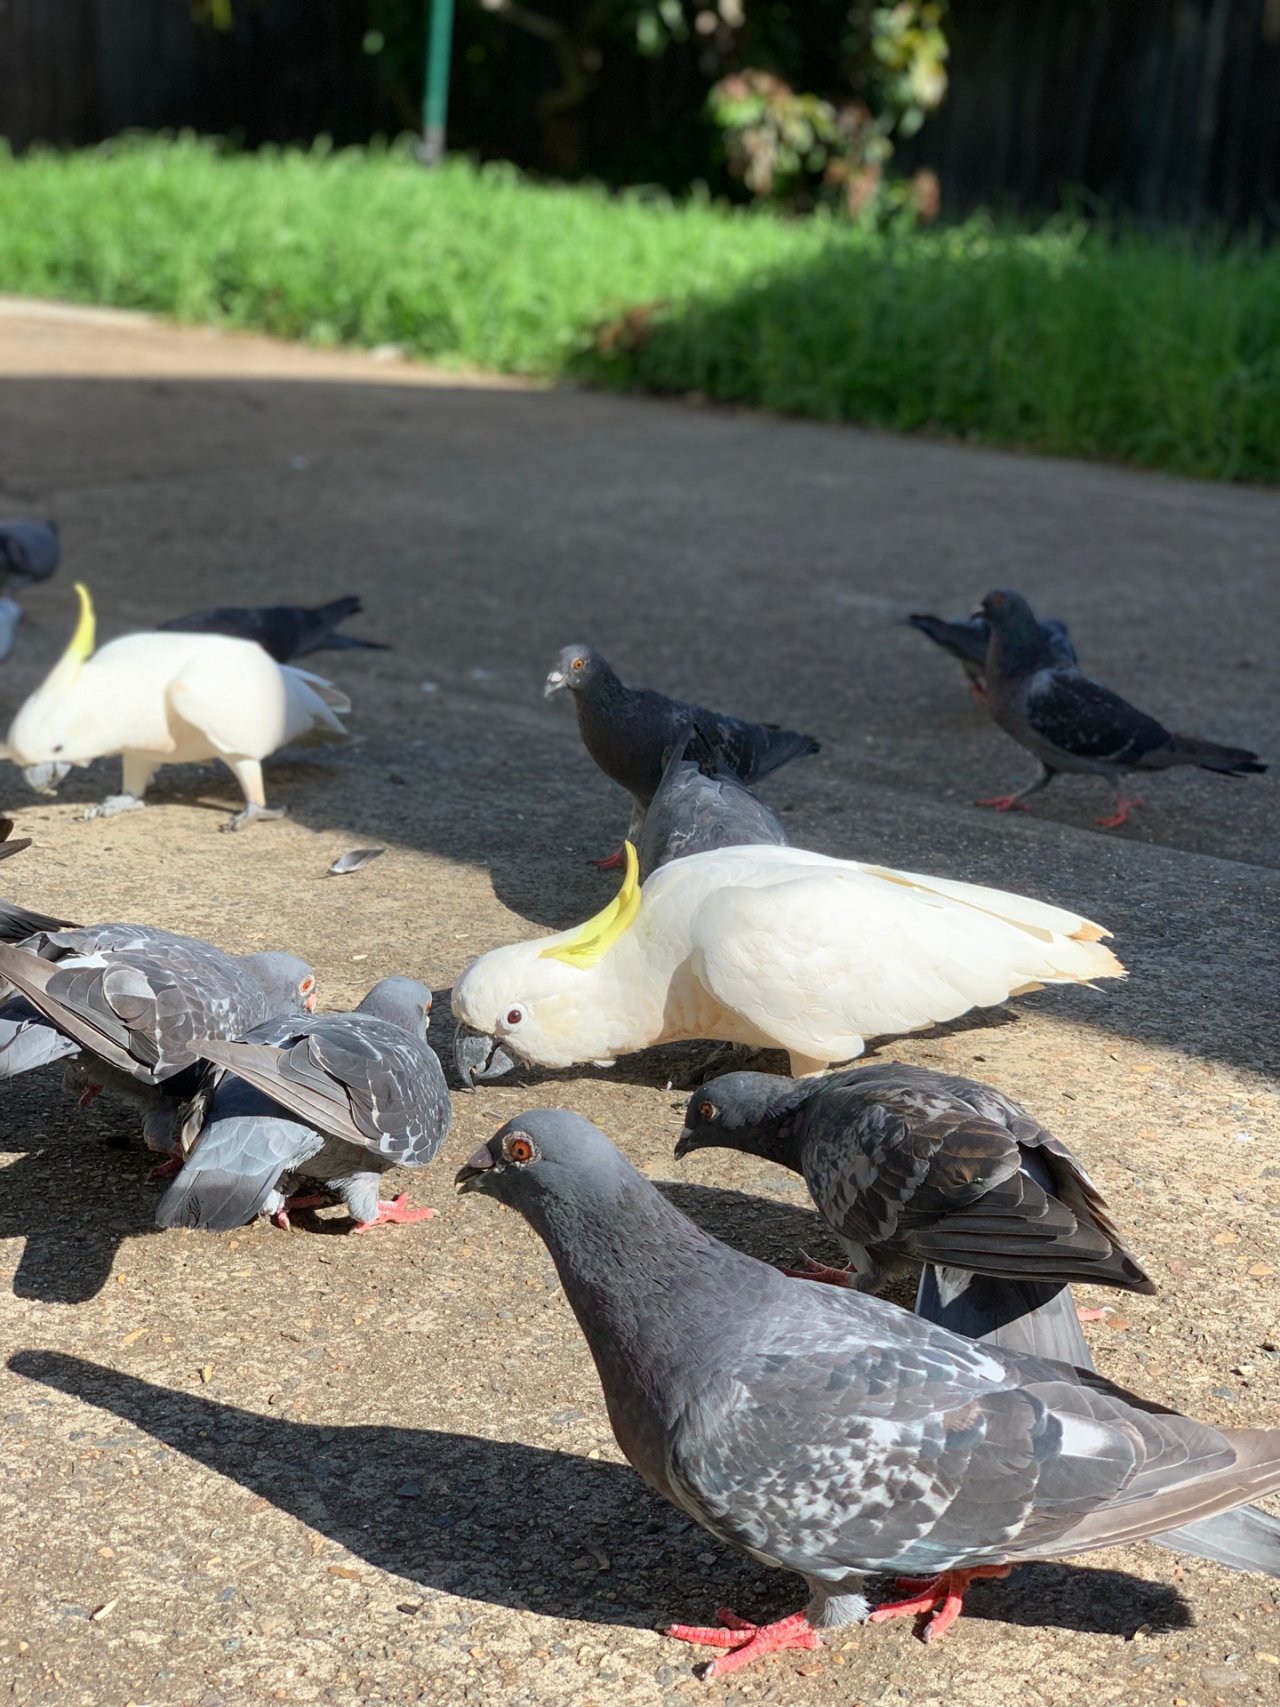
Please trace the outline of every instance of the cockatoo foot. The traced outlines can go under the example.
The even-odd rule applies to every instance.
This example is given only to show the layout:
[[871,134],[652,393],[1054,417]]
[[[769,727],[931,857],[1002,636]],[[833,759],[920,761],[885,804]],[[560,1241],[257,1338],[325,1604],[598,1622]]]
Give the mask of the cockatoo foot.
[[249,803],[220,826],[223,831],[238,831],[257,821],[281,819],[288,816],[288,808],[269,808],[265,806]]
[[145,801],[131,794],[123,793],[106,797],[103,801],[87,809],[83,815],[84,821],[109,817],[144,808]]

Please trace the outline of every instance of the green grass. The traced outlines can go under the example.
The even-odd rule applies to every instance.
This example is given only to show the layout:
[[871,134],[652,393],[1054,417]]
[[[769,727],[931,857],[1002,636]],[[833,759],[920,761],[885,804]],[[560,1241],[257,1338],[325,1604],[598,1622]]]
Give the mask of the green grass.
[[1280,479],[1280,251],[1099,233],[1066,223],[1034,235],[996,229],[982,220],[948,231],[880,236],[823,219],[802,222],[634,195],[532,185],[508,169],[477,170],[460,162],[428,175],[403,151],[224,154],[204,142],[152,140],[70,155],[0,156],[0,290],[164,312],[182,321],[254,328],[324,343],[390,344],[437,363],[709,396],[805,415],[1125,461],[1187,474],[1233,479]]

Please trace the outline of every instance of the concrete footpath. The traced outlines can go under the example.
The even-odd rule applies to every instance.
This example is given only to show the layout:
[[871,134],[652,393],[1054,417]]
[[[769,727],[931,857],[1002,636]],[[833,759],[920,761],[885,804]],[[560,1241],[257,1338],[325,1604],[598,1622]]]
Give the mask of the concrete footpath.
[[[586,861],[615,843],[627,806],[582,752],[569,706],[541,700],[542,678],[561,645],[590,640],[632,681],[816,734],[824,751],[765,785],[798,844],[1044,896],[1107,924],[1131,978],[1099,990],[1050,991],[878,1053],[995,1081],[1078,1150],[1162,1293],[1153,1299],[1080,1292],[1116,1312],[1087,1330],[1101,1371],[1148,1396],[1225,1424],[1280,1424],[1280,1096],[1276,1089],[1280,780],[1175,772],[1152,778],[1126,831],[1100,832],[1107,786],[1068,778],[1010,818],[971,804],[1026,780],[1032,764],[968,698],[959,669],[898,620],[911,609],[961,613],[994,586],[1014,586],[1069,624],[1086,668],[1171,725],[1280,758],[1280,495],[671,403],[541,389],[107,314],[0,301],[0,515],[56,515],[65,544],[62,572],[33,593],[0,689],[5,721],[66,643],[77,578],[94,591],[102,639],[206,604],[364,598],[354,629],[394,648],[309,659],[352,696],[351,744],[289,754],[268,765],[268,798],[292,816],[233,837],[218,833],[235,791],[214,768],[162,771],[146,812],[85,824],[83,806],[117,786],[114,762],[73,773],[57,802],[37,799],[5,764],[0,802],[36,846],[3,868],[7,897],[72,919],[145,919],[241,948],[290,947],[315,963],[324,1006],[345,1007],[386,972],[408,971],[433,985],[443,1049],[451,981],[476,952],[595,912],[612,888]],[[527,1107],[563,1103],[598,1121],[693,1217],[762,1258],[834,1253],[792,1178],[715,1151],[673,1163],[680,1048],[579,1072],[515,1077],[455,1099],[454,1130],[434,1167],[394,1181],[438,1218],[350,1239],[339,1217],[222,1237],[155,1233],[146,1158],[105,1100],[81,1117],[51,1076],[6,1086],[0,1181],[0,1698],[33,1707],[227,1707],[272,1702],[662,1704],[702,1700],[691,1652],[657,1633],[667,1621],[794,1611],[804,1585],[723,1549],[648,1493],[614,1447],[590,1361],[541,1245],[497,1205],[452,1194],[454,1169],[503,1120]],[[711,1689],[723,1704],[1099,1707],[1273,1701],[1280,1686],[1280,1585],[1138,1546],[977,1586],[965,1620],[934,1650],[897,1623],[839,1635],[823,1653],[780,1654]],[[376,843],[388,853],[353,877],[323,875],[337,852]]]

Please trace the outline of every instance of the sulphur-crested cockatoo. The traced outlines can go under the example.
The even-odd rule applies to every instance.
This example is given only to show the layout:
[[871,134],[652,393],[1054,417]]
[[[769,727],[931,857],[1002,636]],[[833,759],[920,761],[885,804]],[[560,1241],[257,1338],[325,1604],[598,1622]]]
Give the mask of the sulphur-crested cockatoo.
[[553,1069],[584,1062],[606,1065],[621,1053],[695,1037],[787,1050],[793,1075],[811,1074],[860,1055],[869,1037],[910,1032],[1050,983],[1079,983],[1124,975],[1124,967],[1102,942],[1105,929],[1069,911],[1003,891],[770,845],[717,849],[670,863],[639,886],[634,849],[628,843],[626,880],[604,913],[575,930],[495,949],[472,963],[454,985],[455,1057],[465,1083],[496,1076],[513,1066],[512,1056]]
[[223,828],[238,829],[255,820],[283,816],[283,810],[266,808],[261,761],[283,745],[305,738],[342,739],[346,732],[335,713],[350,710],[348,699],[323,678],[276,662],[252,641],[202,633],[143,632],[123,636],[94,653],[95,621],[87,588],[77,583],[81,617],[65,654],[15,715],[4,752],[18,764],[59,781],[69,767],[119,753],[123,760],[122,792],[91,809],[87,816],[104,816],[142,806],[146,788],[159,766],[219,759],[234,773],[247,803]]

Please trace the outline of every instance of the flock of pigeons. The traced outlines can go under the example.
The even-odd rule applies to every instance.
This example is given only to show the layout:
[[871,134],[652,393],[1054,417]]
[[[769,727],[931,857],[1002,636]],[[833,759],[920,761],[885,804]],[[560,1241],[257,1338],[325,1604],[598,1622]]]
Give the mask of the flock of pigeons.
[[[671,1626],[671,1636],[720,1651],[705,1675],[725,1673],[780,1647],[817,1648],[824,1627],[921,1614],[930,1640],[957,1618],[969,1582],[1033,1561],[1144,1539],[1225,1564],[1280,1576],[1280,1523],[1250,1502],[1280,1488],[1280,1429],[1218,1429],[1139,1399],[1094,1371],[1070,1284],[1154,1292],[1079,1161],[1028,1113],[991,1086],[893,1062],[840,1070],[874,1037],[909,1032],[1044,985],[1124,976],[1102,927],[1063,908],[1000,891],[795,849],[751,785],[817,742],[625,686],[595,650],[563,650],[545,686],[572,694],[585,746],[634,806],[613,900],[584,926],[483,953],[454,982],[454,1065],[464,1088],[523,1064],[560,1068],[683,1038],[788,1052],[792,1077],[720,1064],[691,1095],[674,1154],[718,1146],[758,1155],[799,1173],[851,1263],[783,1272],[720,1243],[684,1216],[590,1123],[564,1110],[532,1110],[505,1124],[457,1173],[457,1186],[508,1203],[543,1237],[592,1352],[621,1449],[654,1488],[719,1538],[807,1580],[805,1610],[759,1627],[725,1609],[714,1626]],[[314,970],[284,952],[242,956],[140,923],[73,924],[0,902],[0,1078],[57,1064],[81,1105],[104,1092],[134,1106],[157,1162],[159,1224],[219,1231],[339,1201],[358,1231],[431,1214],[379,1196],[383,1173],[433,1161],[450,1129],[450,1090],[426,1034],[432,994],[410,977],[384,978],[351,1013],[318,1014]],[[93,652],[92,609],[85,592],[73,646],[15,718],[7,753],[25,767],[85,762],[85,681],[135,695],[127,739],[116,742],[132,804],[166,755],[148,715],[192,731],[180,756],[221,756],[245,787],[244,822],[266,814],[256,759],[212,697],[205,645],[234,646],[241,702],[297,703],[327,728],[337,690],[281,660],[333,640],[350,600],[318,612],[207,612]],[[1079,673],[1061,625],[1040,625],[1018,594],[993,593],[971,624],[913,619],[960,658],[1001,724],[1040,758],[1039,788],[1058,770],[1124,771],[1190,763],[1234,774],[1263,768],[1253,754],[1170,733]],[[901,1269],[920,1273],[914,1314],[873,1295]],[[870,1609],[867,1580],[898,1578],[898,1595]],[[0,861],[26,847],[0,820]]]

